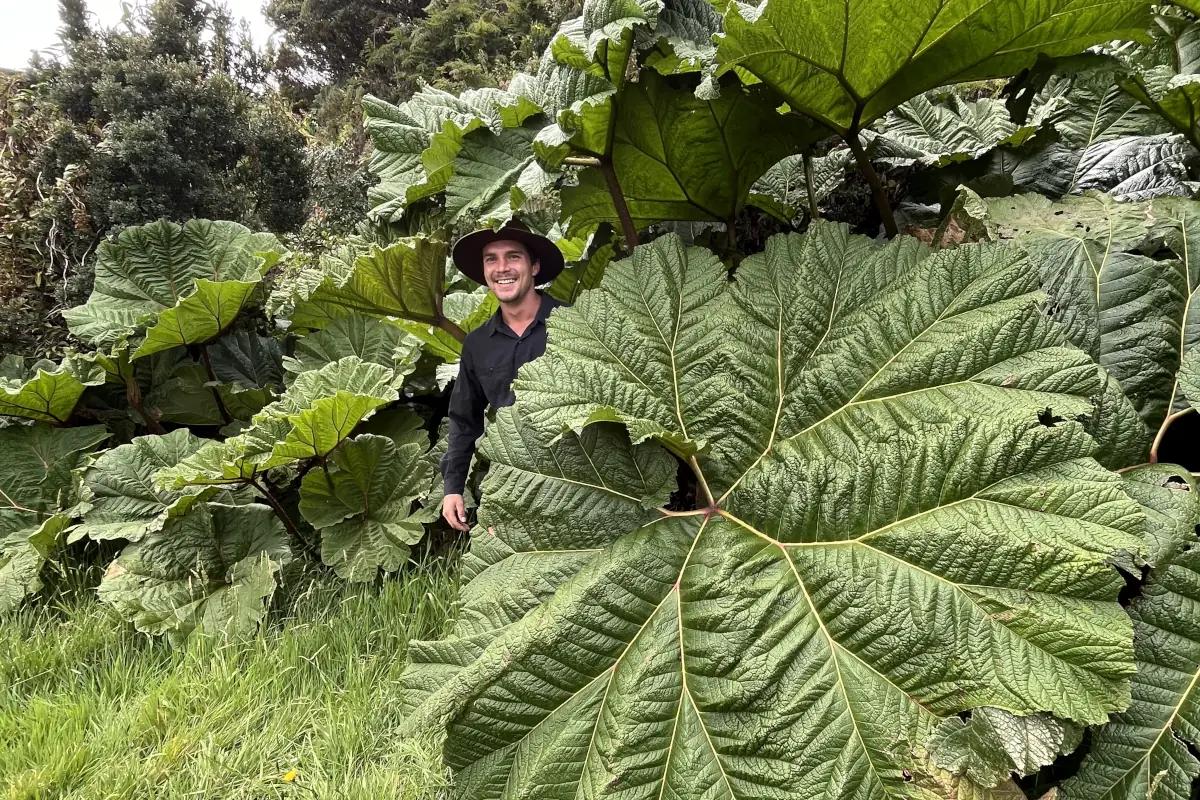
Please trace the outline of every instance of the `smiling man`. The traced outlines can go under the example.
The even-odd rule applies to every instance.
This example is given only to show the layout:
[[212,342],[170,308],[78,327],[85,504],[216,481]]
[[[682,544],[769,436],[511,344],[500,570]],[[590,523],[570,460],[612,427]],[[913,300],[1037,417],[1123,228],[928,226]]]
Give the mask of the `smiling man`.
[[534,285],[550,282],[564,267],[563,255],[551,241],[514,219],[498,230],[484,229],[464,236],[455,243],[452,252],[454,263],[469,278],[488,287],[498,298],[500,307],[493,318],[466,336],[458,375],[450,398],[448,448],[441,462],[445,491],[441,512],[449,525],[461,531],[468,530],[463,491],[475,445],[484,429],[485,410],[509,405],[515,400],[510,386],[520,366],[542,355],[546,346],[546,319],[559,302],[535,290]]

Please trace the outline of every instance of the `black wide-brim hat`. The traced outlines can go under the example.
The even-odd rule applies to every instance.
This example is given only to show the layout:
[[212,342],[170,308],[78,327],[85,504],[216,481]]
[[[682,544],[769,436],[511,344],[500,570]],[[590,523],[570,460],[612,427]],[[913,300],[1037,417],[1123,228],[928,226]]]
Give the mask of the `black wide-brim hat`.
[[529,249],[531,260],[539,262],[539,270],[535,278],[536,285],[551,281],[560,274],[564,267],[564,258],[561,251],[547,238],[531,231],[527,225],[514,218],[497,230],[481,229],[465,235],[455,242],[452,249],[452,258],[458,269],[477,283],[485,285],[482,260],[482,251],[485,246],[496,241],[509,240],[521,242]]

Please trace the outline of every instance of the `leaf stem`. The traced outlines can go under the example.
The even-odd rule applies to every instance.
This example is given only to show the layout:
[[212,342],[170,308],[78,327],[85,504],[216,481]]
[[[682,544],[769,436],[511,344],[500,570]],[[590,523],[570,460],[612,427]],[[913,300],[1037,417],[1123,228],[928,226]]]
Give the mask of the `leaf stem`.
[[12,509],[14,510],[38,514],[42,513],[34,509],[23,506],[14,501],[10,496],[1,489],[0,490],[0,498],[7,502]]
[[697,459],[694,455],[688,458],[688,463],[692,469],[697,478],[705,498],[707,508],[711,510],[716,508],[716,503],[700,467]]
[[253,478],[247,478],[247,483],[257,490],[271,507],[290,535],[300,542],[306,549],[320,561],[319,553],[309,541],[300,534],[298,527],[287,513],[279,499],[275,495],[265,481],[259,481]]
[[684,517],[699,516],[705,514],[705,510],[701,509],[688,511],[673,511],[661,507],[656,509],[659,513],[665,517]]
[[441,316],[436,323],[436,327],[444,331],[449,334],[459,342],[465,341],[466,335],[465,331],[457,324],[448,318]]
[[620,221],[627,248],[631,251],[639,244],[638,235],[629,209],[623,194],[611,157],[611,155],[600,160],[600,169],[603,174]]
[[141,417],[150,433],[163,436],[166,432],[156,417],[152,416],[145,410],[140,386],[132,375],[122,375],[125,388],[126,399],[130,408],[136,412]]
[[814,183],[814,173],[811,152],[807,150],[802,153],[802,159],[804,171],[809,216],[810,220],[815,220],[820,218],[820,213],[818,207]]
[[890,239],[898,234],[898,229],[891,206],[879,175],[866,154],[859,137],[857,129],[852,129],[843,137],[854,157],[860,172],[867,181],[871,189],[874,203],[881,217],[886,234]]
[[225,425],[230,424],[233,420],[232,416],[225,405],[223,400],[220,395],[219,388],[215,385],[219,382],[215,374],[212,364],[210,355],[207,349],[207,345],[199,345],[199,351],[201,360],[205,368],[208,378],[211,383],[209,387],[217,407]]
[[1153,463],[1158,463],[1158,452],[1167,431],[1171,424],[1176,420],[1194,411],[1194,408],[1190,407],[1168,415],[1164,420],[1157,433],[1151,447],[1148,462]]

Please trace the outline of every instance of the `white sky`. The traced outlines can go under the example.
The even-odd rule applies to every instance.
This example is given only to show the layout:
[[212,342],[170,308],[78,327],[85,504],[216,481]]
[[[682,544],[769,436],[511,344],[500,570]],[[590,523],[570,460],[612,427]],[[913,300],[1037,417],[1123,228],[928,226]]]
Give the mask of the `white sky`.
[[[0,0],[0,67],[18,69],[26,65],[33,51],[55,52],[58,45],[57,31],[60,26],[57,0]],[[249,22],[255,44],[260,47],[265,44],[273,29],[262,16],[261,9],[266,0],[223,0],[236,19],[243,18]],[[121,24],[124,6],[132,5],[134,0],[86,0],[94,27],[115,27]]]

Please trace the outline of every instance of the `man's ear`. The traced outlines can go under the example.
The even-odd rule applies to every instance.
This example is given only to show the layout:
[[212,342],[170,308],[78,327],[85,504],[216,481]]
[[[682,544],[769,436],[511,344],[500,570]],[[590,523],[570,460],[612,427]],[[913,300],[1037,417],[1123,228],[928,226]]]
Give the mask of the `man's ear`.
[[532,275],[536,276],[540,270],[540,261],[535,259],[532,263]]

